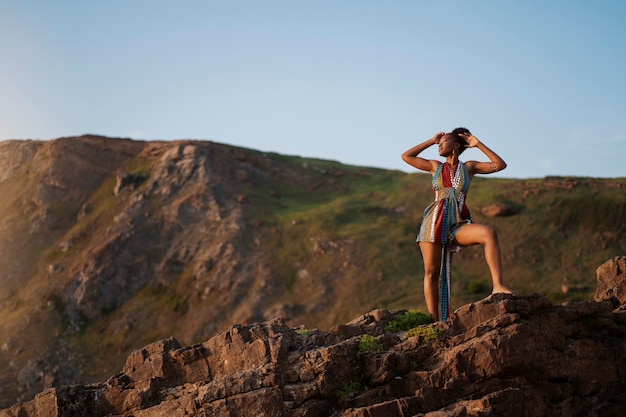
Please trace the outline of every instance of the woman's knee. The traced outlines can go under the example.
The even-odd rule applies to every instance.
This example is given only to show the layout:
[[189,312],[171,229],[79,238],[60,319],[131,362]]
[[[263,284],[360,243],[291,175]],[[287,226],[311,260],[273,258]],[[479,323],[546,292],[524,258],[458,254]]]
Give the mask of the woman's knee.
[[495,229],[489,226],[485,226],[484,236],[485,240],[485,243],[491,242],[492,243],[498,244],[498,237],[497,233]]
[[424,275],[424,279],[430,282],[437,282],[439,278],[440,272],[439,268],[431,268],[425,267]]

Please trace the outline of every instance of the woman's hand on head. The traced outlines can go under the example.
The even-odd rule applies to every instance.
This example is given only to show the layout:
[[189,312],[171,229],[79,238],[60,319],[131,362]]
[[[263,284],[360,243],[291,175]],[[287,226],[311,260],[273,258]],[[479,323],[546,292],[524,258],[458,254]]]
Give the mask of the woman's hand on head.
[[476,137],[469,133],[462,133],[458,135],[460,136],[464,139],[470,149],[471,148],[475,147],[478,145],[479,141]]
[[441,139],[445,134],[445,132],[437,132],[431,139],[431,141],[434,143],[439,144],[439,143]]

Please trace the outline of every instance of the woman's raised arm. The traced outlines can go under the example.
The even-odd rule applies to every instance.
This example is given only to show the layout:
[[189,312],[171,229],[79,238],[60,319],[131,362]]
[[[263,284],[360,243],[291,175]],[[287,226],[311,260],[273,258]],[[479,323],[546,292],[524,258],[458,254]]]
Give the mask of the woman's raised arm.
[[488,174],[500,171],[506,168],[507,166],[506,162],[497,154],[492,150],[480,141],[474,135],[468,134],[459,134],[467,143],[469,148],[475,147],[480,150],[489,158],[490,162],[467,161],[466,165],[470,171],[470,175],[479,174]]
[[433,172],[436,170],[440,163],[439,161],[431,160],[419,157],[418,156],[419,154],[430,146],[438,144],[441,138],[446,133],[442,132],[439,132],[431,138],[409,149],[402,154],[402,159],[411,166],[424,171]]

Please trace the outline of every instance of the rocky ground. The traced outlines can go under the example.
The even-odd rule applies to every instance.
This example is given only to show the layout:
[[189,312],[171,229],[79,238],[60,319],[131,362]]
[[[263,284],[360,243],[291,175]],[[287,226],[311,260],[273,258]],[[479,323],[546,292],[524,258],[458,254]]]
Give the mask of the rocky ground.
[[0,417],[81,416],[240,416],[252,413],[256,416],[345,417],[470,416],[618,416],[626,414],[626,293],[626,257],[616,257],[598,268],[598,283],[595,300],[555,305],[541,295],[495,295],[462,307],[446,322],[422,325],[419,332],[389,331],[389,326],[404,312],[376,310],[327,331],[290,328],[280,319],[248,325],[236,325],[201,344],[183,347],[173,338],[153,343],[133,352],[120,372],[101,383],[53,388],[38,394],[34,400],[0,411]]

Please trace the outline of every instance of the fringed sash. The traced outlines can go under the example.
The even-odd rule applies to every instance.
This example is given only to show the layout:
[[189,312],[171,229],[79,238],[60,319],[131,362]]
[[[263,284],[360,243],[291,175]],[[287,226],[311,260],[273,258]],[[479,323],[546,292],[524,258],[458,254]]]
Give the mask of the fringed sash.
[[[442,320],[446,321],[450,313],[450,286],[451,282],[450,263],[451,254],[448,248],[447,238],[448,231],[448,227],[443,227],[441,239],[442,243],[441,265],[440,270],[440,297]],[[447,224],[450,208],[449,209],[450,200],[444,205],[443,216],[444,224]]]

